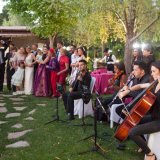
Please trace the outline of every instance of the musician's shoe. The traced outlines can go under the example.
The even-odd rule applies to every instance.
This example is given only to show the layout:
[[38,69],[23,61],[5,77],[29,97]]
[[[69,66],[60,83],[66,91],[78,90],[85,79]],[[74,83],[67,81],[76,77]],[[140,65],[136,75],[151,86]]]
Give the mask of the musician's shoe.
[[115,147],[119,150],[125,150],[126,146],[125,144],[121,143],[120,143]]
[[75,119],[74,115],[69,115],[68,120],[74,120]]

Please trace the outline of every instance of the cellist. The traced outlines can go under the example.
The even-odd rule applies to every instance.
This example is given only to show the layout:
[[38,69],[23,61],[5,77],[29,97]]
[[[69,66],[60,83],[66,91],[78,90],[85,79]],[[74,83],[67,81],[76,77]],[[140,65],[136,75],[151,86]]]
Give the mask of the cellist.
[[[140,61],[136,61],[134,64],[133,69],[133,73],[135,77],[132,87],[130,87],[130,88],[126,86],[124,87],[122,92],[119,92],[119,98],[122,99],[124,97],[129,96],[127,97],[132,97],[133,99],[139,94],[140,94],[143,89],[137,88],[136,87],[137,85],[147,83],[150,81],[150,77],[146,71],[146,64],[144,62]],[[116,113],[122,117],[124,120],[125,115],[122,113],[122,109],[125,107],[123,105],[116,107]],[[132,108],[126,108],[129,110]],[[131,89],[134,88],[136,89]]]
[[[146,160],[155,160],[156,158],[155,154],[151,152],[151,151],[146,142],[142,137],[141,135],[154,133],[160,131],[160,61],[156,61],[151,64],[151,74],[154,80],[157,80],[158,78],[158,83],[155,85],[151,91],[157,98],[156,99],[152,107],[149,112],[149,115],[145,116],[138,125],[134,127],[130,130],[129,135],[130,139],[132,140],[142,149],[146,156]],[[146,88],[151,84],[148,83],[144,83],[146,84],[140,84],[134,88],[130,89],[132,90]]]

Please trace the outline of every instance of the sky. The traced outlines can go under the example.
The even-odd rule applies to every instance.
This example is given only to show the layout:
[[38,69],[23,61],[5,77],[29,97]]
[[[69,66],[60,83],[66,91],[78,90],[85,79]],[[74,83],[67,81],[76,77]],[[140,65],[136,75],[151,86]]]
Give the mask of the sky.
[[2,13],[3,6],[7,3],[2,1],[4,0],[0,0],[0,13]]

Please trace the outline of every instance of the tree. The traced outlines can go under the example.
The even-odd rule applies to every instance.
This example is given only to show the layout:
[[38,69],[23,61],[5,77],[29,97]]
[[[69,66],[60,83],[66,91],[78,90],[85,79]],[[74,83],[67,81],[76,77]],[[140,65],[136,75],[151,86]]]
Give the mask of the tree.
[[80,45],[84,45],[88,47],[86,48],[95,47],[99,47],[101,44],[103,49],[103,44],[108,42],[109,39],[113,39],[111,40],[115,41],[118,39],[124,42],[125,39],[123,27],[123,26],[118,24],[120,23],[115,18],[111,12],[107,13],[104,11],[96,7],[100,5],[95,1],[91,0],[79,0],[79,14],[77,18],[77,23],[75,27],[71,32],[72,32],[69,36],[69,38],[73,40],[76,44]]
[[75,20],[74,13],[75,11],[73,7],[70,7],[74,1],[64,0],[29,0],[31,1],[25,0],[11,0],[10,3],[10,8],[13,13],[18,14],[22,17],[23,17],[27,25],[30,26],[31,30],[36,34],[42,37],[51,39],[50,40],[50,46],[53,47],[53,42],[57,36],[57,34],[60,34],[65,35],[73,24],[74,24]]
[[7,6],[4,6],[2,12],[1,14],[0,12],[0,25],[2,25],[5,19],[6,20],[8,21],[9,17],[8,10]]

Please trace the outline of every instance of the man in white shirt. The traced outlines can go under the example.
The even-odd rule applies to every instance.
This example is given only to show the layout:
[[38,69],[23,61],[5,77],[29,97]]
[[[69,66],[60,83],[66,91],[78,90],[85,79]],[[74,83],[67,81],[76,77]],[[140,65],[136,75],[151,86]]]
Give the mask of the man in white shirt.
[[114,64],[116,63],[116,59],[115,55],[111,54],[112,51],[108,49],[110,48],[105,48],[103,52],[104,53],[104,57],[103,57],[102,61],[105,61],[107,64],[107,70],[110,71],[114,71]]
[[57,47],[56,56],[59,63],[59,61],[61,56],[60,51],[61,48],[63,48],[63,42],[62,41],[58,41],[57,43]]

